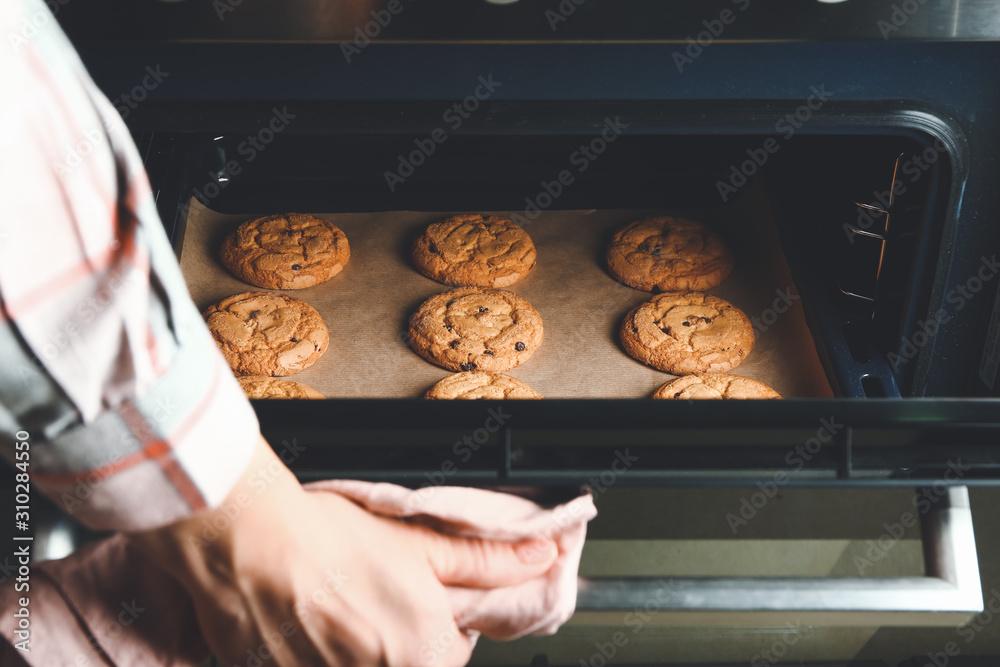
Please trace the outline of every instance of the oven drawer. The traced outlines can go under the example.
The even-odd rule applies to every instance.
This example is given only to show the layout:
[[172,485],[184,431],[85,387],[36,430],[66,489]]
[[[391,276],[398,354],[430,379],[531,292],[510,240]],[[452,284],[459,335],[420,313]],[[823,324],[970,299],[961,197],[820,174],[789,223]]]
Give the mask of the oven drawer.
[[[924,576],[811,578],[803,577],[700,577],[590,578],[581,580],[576,622],[610,625],[621,621],[623,613],[652,606],[656,613],[649,623],[677,626],[781,625],[794,617],[796,625],[835,626],[961,626],[984,607],[969,496],[965,487],[952,487],[938,494],[931,489],[917,490],[918,497],[935,499],[926,512],[902,513],[903,523],[888,524],[899,533],[881,536],[883,543],[871,558],[877,558],[897,544],[905,527],[920,521],[926,572]],[[861,572],[875,563],[861,555],[855,562]]]

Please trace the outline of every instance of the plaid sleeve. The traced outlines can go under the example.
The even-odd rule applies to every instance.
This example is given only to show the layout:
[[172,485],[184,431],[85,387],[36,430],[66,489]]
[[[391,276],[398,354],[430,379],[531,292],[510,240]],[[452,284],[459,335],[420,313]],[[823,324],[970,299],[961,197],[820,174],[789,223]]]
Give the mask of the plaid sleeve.
[[11,40],[0,52],[0,234],[0,448],[7,459],[14,460],[13,436],[21,430],[29,432],[31,482],[88,526],[100,529],[136,530],[155,527],[220,503],[246,467],[259,434],[257,418],[195,308],[158,217],[141,161],[120,117],[88,77],[80,61],[42,0],[0,2],[0,34],[21,36],[23,24],[36,26],[30,36]]

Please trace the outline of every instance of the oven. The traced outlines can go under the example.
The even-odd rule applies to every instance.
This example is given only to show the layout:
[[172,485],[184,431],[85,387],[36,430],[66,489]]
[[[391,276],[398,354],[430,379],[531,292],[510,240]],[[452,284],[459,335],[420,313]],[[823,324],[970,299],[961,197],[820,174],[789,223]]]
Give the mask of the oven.
[[[601,511],[585,548],[576,617],[555,637],[479,646],[473,664],[572,665],[881,660],[962,650],[966,631],[976,642],[964,655],[1000,654],[1000,637],[989,610],[1000,579],[995,549],[1000,479],[1000,199],[995,195],[1000,176],[1000,11],[987,2],[780,3],[765,7],[743,0],[670,6],[636,0],[439,4],[299,1],[265,9],[230,0],[207,4],[104,1],[101,13],[68,3],[57,12],[94,77],[125,118],[143,154],[161,213],[199,307],[243,288],[211,263],[222,232],[256,214],[303,211],[342,219],[355,253],[343,276],[294,296],[319,300],[331,331],[333,358],[298,377],[325,392],[327,401],[254,401],[265,437],[297,447],[292,467],[303,481],[338,476],[420,486],[445,483],[506,489],[550,504],[590,487]],[[626,311],[650,296],[615,283],[602,267],[601,252],[616,225],[655,212],[685,214],[706,221],[734,242],[738,270],[718,289],[752,317],[758,345],[739,371],[770,382],[786,397],[775,401],[652,401],[648,395],[666,375],[639,366],[618,347],[614,331]],[[539,272],[511,290],[527,295],[546,321],[546,339],[537,357],[512,372],[547,395],[541,402],[425,401],[421,391],[444,375],[408,350],[406,320],[422,299],[445,288],[421,277],[405,259],[415,229],[450,212],[503,212],[530,231],[539,249]]]

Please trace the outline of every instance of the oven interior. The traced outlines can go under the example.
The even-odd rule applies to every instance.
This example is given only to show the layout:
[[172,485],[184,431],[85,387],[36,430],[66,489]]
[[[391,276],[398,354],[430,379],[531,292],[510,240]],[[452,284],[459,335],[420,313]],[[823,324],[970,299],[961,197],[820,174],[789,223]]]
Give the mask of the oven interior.
[[[809,107],[785,101],[488,101],[455,128],[443,114],[453,101],[279,103],[218,101],[191,106],[169,100],[148,106],[135,119],[136,133],[165,225],[179,253],[183,247],[187,219],[196,204],[235,221],[275,211],[358,214],[383,212],[506,211],[529,223],[536,207],[544,212],[640,209],[665,213],[692,211],[732,220],[753,234],[764,221],[772,221],[797,292],[813,349],[831,393],[759,403],[623,400],[615,396],[518,402],[516,418],[484,436],[473,457],[448,472],[448,483],[573,488],[598,474],[625,443],[643,452],[643,463],[627,483],[642,485],[744,485],[787,472],[794,485],[912,485],[942,479],[956,456],[972,467],[961,482],[994,484],[1000,470],[994,446],[995,408],[970,354],[960,366],[938,350],[982,345],[988,328],[985,296],[963,310],[947,305],[956,285],[953,262],[972,263],[956,240],[987,239],[992,232],[961,207],[972,158],[964,132],[951,118],[915,103],[830,101],[801,124],[795,117]],[[416,394],[375,400],[358,396],[318,402],[255,401],[264,436],[314,445],[292,466],[303,480],[341,474],[419,486],[453,456],[456,442],[481,428],[490,405],[419,400]],[[801,465],[787,459],[788,449],[807,441],[830,420],[843,426]],[[573,179],[551,202],[540,195],[565,170]],[[278,111],[296,115],[283,131],[262,133]],[[593,143],[611,123],[625,128],[610,141]],[[934,332],[934,313],[951,307]],[[593,158],[581,159],[581,148],[592,145]]]
[[[933,350],[931,294],[953,229],[961,167],[955,155],[962,147],[940,127],[941,136],[904,127],[831,127],[822,132],[795,132],[790,124],[767,134],[622,132],[603,142],[600,132],[615,120],[611,118],[587,132],[479,131],[445,133],[442,143],[432,141],[430,132],[332,133],[264,133],[269,143],[253,142],[254,132],[146,137],[147,162],[153,175],[163,174],[158,203],[179,251],[182,245],[188,205],[194,198],[218,213],[237,215],[293,210],[319,212],[434,211],[514,211],[519,222],[530,223],[540,211],[628,209],[705,212],[708,218],[740,205],[740,233],[752,234],[763,218],[773,219],[818,353],[835,396],[853,398],[941,396],[924,360]],[[969,397],[977,392],[975,373],[968,373],[963,392],[950,394]]]

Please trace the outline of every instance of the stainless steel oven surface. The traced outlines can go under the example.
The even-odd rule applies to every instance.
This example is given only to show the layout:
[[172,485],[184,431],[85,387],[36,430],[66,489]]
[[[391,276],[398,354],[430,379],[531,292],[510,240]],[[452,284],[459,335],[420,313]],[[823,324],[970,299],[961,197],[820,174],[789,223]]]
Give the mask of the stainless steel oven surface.
[[[324,401],[255,401],[264,436],[305,446],[292,468],[302,480],[346,477],[420,486],[442,482],[505,489],[551,504],[589,485],[600,509],[585,546],[576,616],[554,637],[479,643],[474,665],[561,665],[747,663],[962,664],[973,656],[1000,656],[1000,542],[1000,263],[1000,162],[1000,11],[992,3],[948,2],[671,3],[589,0],[448,3],[296,2],[268,8],[225,0],[211,4],[102,1],[93,8],[67,3],[58,14],[95,79],[121,112],[141,148],[163,218],[198,306],[245,289],[216,262],[222,237],[242,221],[261,214],[300,210],[340,221],[355,253],[342,276],[297,295],[314,302],[330,325],[332,356],[301,376],[328,396]],[[629,359],[616,340],[621,317],[650,295],[619,285],[605,270],[602,252],[617,225],[656,212],[694,216],[719,230],[733,245],[737,266],[730,280],[709,291],[741,305],[754,322],[757,344],[741,371],[778,388],[784,399],[771,401],[653,401],[648,397],[668,376]],[[539,247],[537,271],[513,288],[542,313],[547,336],[535,358],[511,373],[542,391],[542,402],[424,401],[423,392],[445,373],[415,356],[406,339],[407,318],[424,298],[443,289],[414,270],[407,251],[420,227],[451,212],[499,212],[522,223]],[[482,430],[474,455],[454,466],[454,446]],[[493,432],[481,427],[489,410],[511,416]],[[147,68],[163,73],[157,85],[142,85]],[[608,473],[626,451],[626,471]]]

